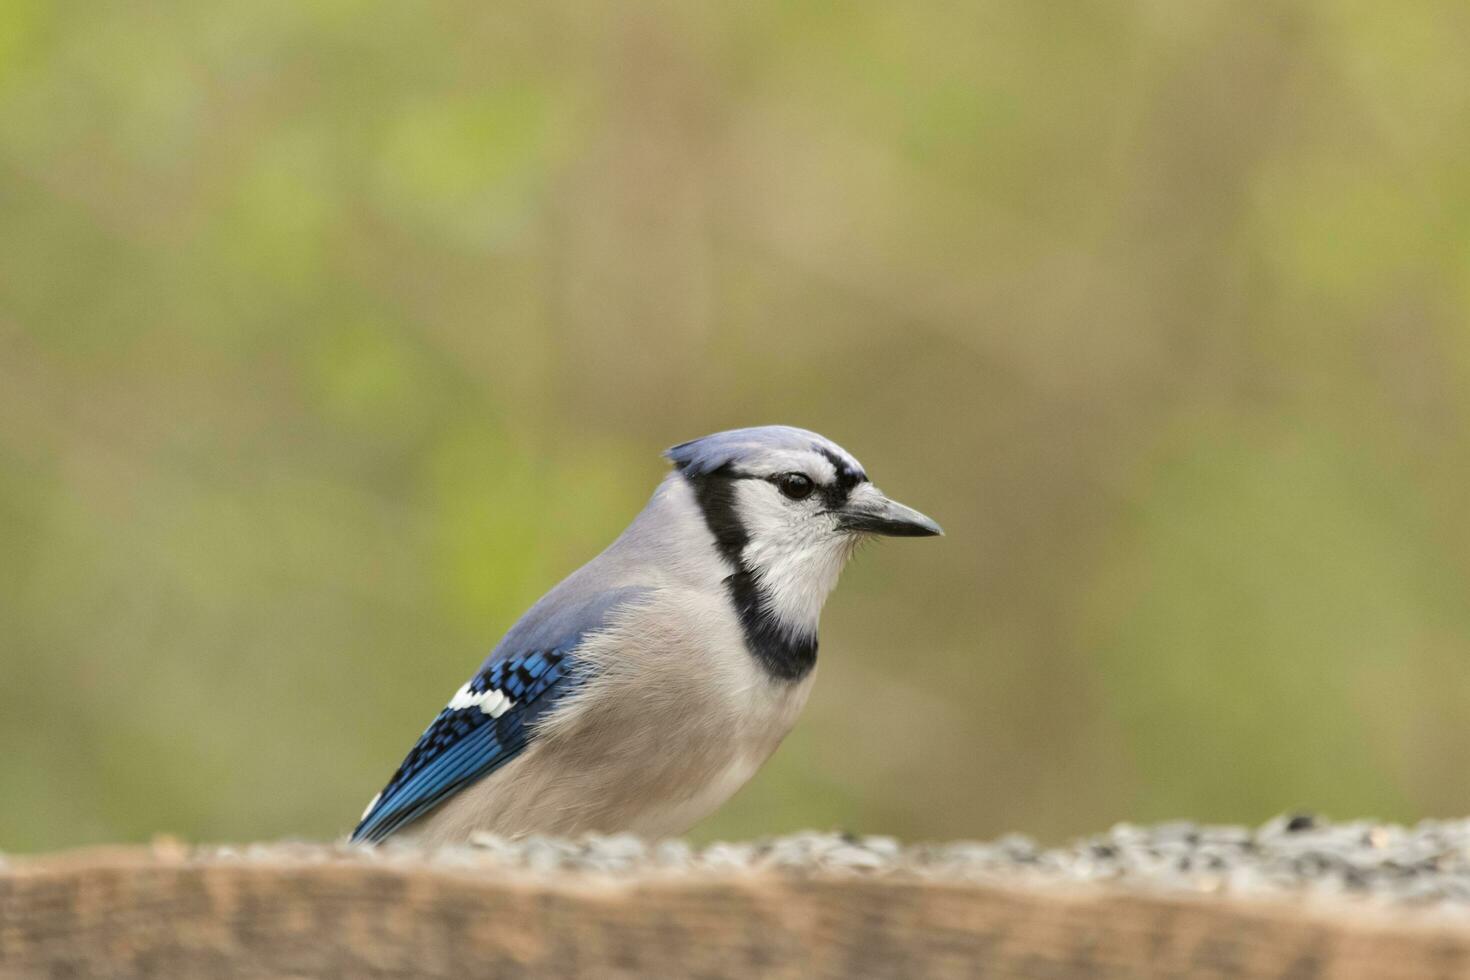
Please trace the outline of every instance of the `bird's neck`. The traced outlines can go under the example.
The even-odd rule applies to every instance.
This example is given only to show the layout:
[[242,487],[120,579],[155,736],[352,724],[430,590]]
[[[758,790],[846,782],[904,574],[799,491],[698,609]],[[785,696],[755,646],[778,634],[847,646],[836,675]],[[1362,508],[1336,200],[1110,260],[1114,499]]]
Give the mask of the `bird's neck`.
[[823,561],[818,568],[808,567],[800,543],[773,544],[754,539],[739,517],[735,481],[718,472],[690,479],[686,482],[726,570],[722,582],[739,621],[748,650],[773,680],[794,682],[808,675],[815,665],[818,648],[818,623],[822,605],[835,583],[840,561],[833,568]]
[[785,622],[772,612],[772,600],[768,589],[762,584],[758,575],[749,569],[741,568],[724,580],[732,605],[740,621],[747,648],[770,677],[779,681],[795,682],[807,676],[816,664],[818,648],[817,623],[792,625]]

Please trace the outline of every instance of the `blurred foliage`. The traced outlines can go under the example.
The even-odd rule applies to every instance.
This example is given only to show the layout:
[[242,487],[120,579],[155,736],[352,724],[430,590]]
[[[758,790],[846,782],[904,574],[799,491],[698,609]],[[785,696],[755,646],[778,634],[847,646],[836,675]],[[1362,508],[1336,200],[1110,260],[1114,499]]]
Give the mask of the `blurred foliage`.
[[858,453],[883,486],[946,524],[943,541],[887,544],[861,556],[828,606],[820,681],[805,719],[772,762],[700,835],[751,835],[813,825],[939,838],[1025,829],[1051,838],[1129,819],[1257,820],[1290,806],[1399,819],[1470,811],[1470,165],[1470,10],[1460,0],[1062,3],[641,5],[315,2],[91,4],[6,0],[0,22],[0,847],[25,850],[173,832],[217,840],[344,832],[437,709],[526,605],[624,526],[662,473],[661,447],[717,428],[782,420],[823,431]]

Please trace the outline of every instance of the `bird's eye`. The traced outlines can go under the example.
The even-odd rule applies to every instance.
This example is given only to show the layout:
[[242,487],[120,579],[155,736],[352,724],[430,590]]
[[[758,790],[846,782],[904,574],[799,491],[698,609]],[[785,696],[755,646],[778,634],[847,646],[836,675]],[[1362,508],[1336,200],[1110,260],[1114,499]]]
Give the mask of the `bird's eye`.
[[794,500],[800,500],[810,496],[814,488],[814,482],[804,474],[792,472],[779,475],[775,478],[775,482],[780,491],[787,497]]

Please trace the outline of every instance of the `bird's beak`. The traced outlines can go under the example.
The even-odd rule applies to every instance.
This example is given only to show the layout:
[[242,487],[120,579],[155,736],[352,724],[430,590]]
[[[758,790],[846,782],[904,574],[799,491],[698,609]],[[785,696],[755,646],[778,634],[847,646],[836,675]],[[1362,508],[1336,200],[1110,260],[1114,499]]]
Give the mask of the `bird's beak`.
[[891,536],[917,537],[943,535],[942,528],[933,520],[916,510],[888,498],[869,483],[856,487],[843,507],[835,511],[839,527],[846,531]]

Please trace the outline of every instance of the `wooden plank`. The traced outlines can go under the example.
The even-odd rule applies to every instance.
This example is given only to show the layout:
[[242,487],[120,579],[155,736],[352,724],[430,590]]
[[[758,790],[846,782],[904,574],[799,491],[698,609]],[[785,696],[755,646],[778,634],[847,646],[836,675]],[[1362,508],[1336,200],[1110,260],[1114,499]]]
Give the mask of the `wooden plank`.
[[648,873],[616,878],[564,872],[545,876],[350,856],[325,848],[317,858],[245,860],[114,848],[15,862],[0,872],[0,977],[572,977],[768,977],[1221,978],[1310,977],[1384,980],[1470,976],[1470,928],[1449,915],[1375,910],[1343,902],[1329,905],[1140,893],[1094,888],[831,875]]

